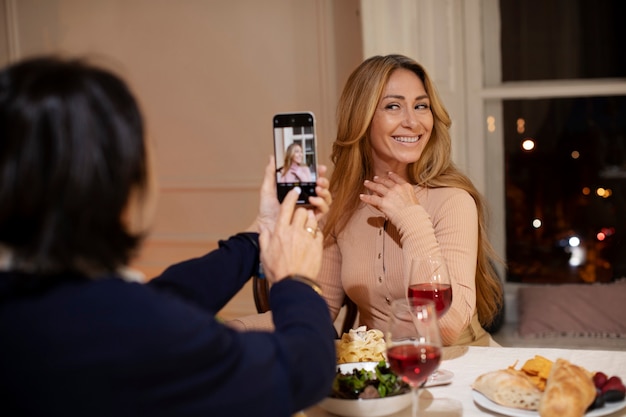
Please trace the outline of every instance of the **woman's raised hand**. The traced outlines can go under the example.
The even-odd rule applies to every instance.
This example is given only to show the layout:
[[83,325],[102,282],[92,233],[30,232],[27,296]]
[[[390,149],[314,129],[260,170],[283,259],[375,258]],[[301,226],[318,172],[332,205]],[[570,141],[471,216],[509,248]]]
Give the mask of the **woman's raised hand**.
[[409,183],[396,173],[389,172],[386,177],[375,176],[372,180],[365,180],[364,185],[372,194],[361,194],[360,197],[362,201],[375,207],[381,211],[394,223],[400,211],[410,206],[419,204],[413,185]]

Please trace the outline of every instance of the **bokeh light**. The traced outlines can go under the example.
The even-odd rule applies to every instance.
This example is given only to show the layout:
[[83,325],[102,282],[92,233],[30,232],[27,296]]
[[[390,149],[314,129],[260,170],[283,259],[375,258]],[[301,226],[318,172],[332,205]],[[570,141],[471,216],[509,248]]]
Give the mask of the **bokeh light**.
[[530,151],[534,149],[535,147],[535,143],[533,139],[531,138],[527,138],[523,140],[521,145],[522,149],[526,151]]

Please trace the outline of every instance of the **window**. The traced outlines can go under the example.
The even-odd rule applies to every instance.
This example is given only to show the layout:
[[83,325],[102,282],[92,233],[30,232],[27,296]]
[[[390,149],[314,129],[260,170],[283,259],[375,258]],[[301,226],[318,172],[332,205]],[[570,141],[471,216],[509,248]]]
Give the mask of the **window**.
[[[490,165],[488,176],[503,177],[502,181],[488,184],[487,196],[502,195],[505,226],[504,250],[508,266],[507,281],[553,283],[609,281],[626,275],[626,54],[623,46],[626,40],[625,26],[619,21],[625,15],[626,3],[619,0],[482,0],[483,16],[500,16],[499,24],[485,19],[484,45],[496,45],[490,37],[497,33],[498,48],[485,48],[485,83],[484,106],[489,140],[495,150],[489,151],[503,163]],[[486,64],[496,62],[500,68],[493,69]]]

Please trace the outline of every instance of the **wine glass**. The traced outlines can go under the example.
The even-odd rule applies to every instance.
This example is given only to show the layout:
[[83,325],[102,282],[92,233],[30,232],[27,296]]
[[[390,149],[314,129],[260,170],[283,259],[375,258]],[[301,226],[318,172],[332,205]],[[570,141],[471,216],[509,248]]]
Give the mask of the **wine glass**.
[[419,390],[441,363],[442,346],[434,303],[429,299],[405,298],[392,302],[385,340],[386,344],[387,359],[390,369],[411,387],[412,395],[412,416],[417,417],[419,405]]
[[434,256],[430,256],[422,258],[416,258],[411,260],[409,275],[408,297],[431,299],[434,302],[438,317],[441,318],[450,308],[452,301],[452,290],[450,278],[446,263],[444,262],[443,258]]
[[[449,272],[446,264],[442,257],[436,256],[426,256],[428,257],[415,258],[411,260],[410,267],[408,274],[408,287],[407,296],[410,298],[423,298],[432,300],[435,304],[437,315],[440,319],[449,309],[452,302],[452,289]],[[453,376],[453,372],[443,369],[439,369],[433,373],[429,379],[429,383],[436,383],[444,381],[449,381]]]

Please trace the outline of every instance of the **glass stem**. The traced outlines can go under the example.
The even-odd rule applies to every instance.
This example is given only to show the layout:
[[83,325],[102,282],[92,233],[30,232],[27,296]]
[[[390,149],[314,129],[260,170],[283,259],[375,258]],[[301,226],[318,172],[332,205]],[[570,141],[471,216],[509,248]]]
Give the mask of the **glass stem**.
[[417,386],[413,386],[412,388],[411,386],[412,396],[412,417],[418,417],[419,399],[419,387]]

